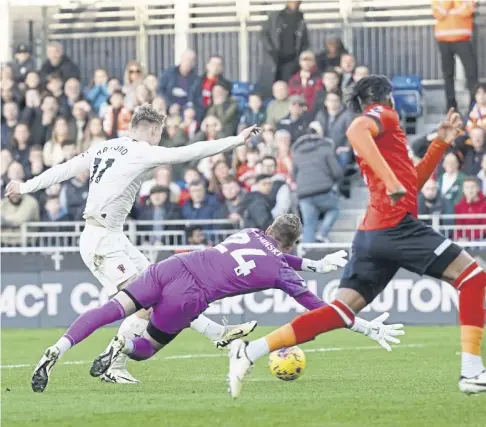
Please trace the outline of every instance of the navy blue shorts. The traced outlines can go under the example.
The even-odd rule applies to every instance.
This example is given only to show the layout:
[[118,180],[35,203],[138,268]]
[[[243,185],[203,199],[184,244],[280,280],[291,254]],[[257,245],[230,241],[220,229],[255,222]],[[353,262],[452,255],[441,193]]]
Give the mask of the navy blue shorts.
[[357,231],[353,241],[351,258],[344,270],[339,287],[353,289],[360,293],[369,304],[384,289],[400,268],[422,275],[426,274],[432,277],[440,279],[442,274],[449,265],[462,251],[460,247],[408,213],[397,226],[391,228],[371,231]]

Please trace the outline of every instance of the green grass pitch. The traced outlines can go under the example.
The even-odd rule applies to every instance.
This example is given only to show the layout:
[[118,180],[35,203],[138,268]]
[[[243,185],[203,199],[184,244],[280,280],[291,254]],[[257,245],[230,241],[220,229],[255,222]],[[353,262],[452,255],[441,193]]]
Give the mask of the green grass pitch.
[[[306,373],[296,381],[287,383],[274,378],[267,369],[266,359],[259,362],[246,382],[239,400],[233,401],[226,392],[227,357],[203,337],[191,331],[185,332],[152,360],[144,362],[130,362],[130,371],[144,383],[137,385],[115,385],[103,384],[90,377],[88,371],[92,360],[105,346],[114,333],[114,329],[102,329],[71,351],[58,364],[44,393],[36,394],[31,391],[30,378],[33,367],[46,347],[56,341],[63,330],[2,330],[2,427],[50,426],[61,427],[100,426],[104,427],[173,426],[179,427],[206,426],[244,427],[297,426],[367,426],[428,426],[486,426],[486,395],[468,397],[458,391],[457,384],[459,369],[459,331],[457,327],[408,327],[402,345],[389,354],[370,340],[347,331],[334,332],[320,337],[313,342],[302,346],[308,356]],[[270,328],[259,328],[253,336],[259,336]]]

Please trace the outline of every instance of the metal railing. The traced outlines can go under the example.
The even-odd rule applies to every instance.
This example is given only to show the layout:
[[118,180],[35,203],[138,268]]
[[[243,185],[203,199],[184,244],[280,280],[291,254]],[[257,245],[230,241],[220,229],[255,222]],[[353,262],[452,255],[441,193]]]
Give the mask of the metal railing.
[[[131,242],[140,248],[156,248],[180,247],[189,245],[183,228],[190,225],[199,225],[203,230],[209,242],[219,243],[239,229],[242,225],[226,220],[196,220],[192,221],[180,220],[172,221],[127,221],[124,231]],[[84,222],[32,222],[23,224],[18,231],[2,230],[0,238],[3,252],[19,251],[24,252],[29,252],[33,249],[50,251],[51,248],[65,248],[70,251],[77,251],[80,236],[84,228]],[[427,222],[440,233],[468,247],[481,247],[486,246],[486,214],[463,214],[461,215],[423,215],[418,218]],[[345,210],[340,213],[341,219],[348,217],[352,219],[339,229],[335,231],[348,233],[346,240],[328,244],[305,244],[304,247],[321,248],[337,248],[350,247],[353,234],[362,218],[364,210]],[[456,220],[478,220],[478,224],[455,225]],[[165,229],[159,230],[161,226]]]
[[[149,71],[159,74],[164,69],[176,63],[181,52],[189,46],[197,51],[198,70],[203,70],[205,62],[211,54],[218,53],[225,57],[225,75],[233,80],[256,81],[263,54],[259,32],[268,12],[283,9],[285,0],[141,0],[135,3],[125,0],[58,2],[66,5],[61,9],[54,9],[47,0],[38,0],[36,4],[50,5],[42,27],[47,31],[41,41],[44,52],[46,40],[57,40],[64,44],[67,52],[80,66],[85,79],[90,78],[95,68],[104,67],[121,77],[128,60],[137,58]],[[356,56],[359,63],[367,64],[373,72],[387,74],[416,74],[422,76],[425,84],[439,83],[442,79],[438,52],[433,34],[434,20],[431,13],[430,0],[410,0],[406,2],[391,2],[387,0],[307,0],[301,5],[309,30],[312,48],[316,51],[323,49],[325,38],[331,34],[340,36],[350,51]],[[486,0],[478,0],[478,14],[476,18],[476,44],[481,77],[486,77],[486,43],[481,42],[486,38]],[[23,0],[10,3],[12,8],[19,7],[32,1]]]
[[[146,221],[127,221],[124,231],[130,241],[138,247],[149,246],[184,246],[188,244],[184,228],[188,226],[201,226],[209,242],[219,243],[240,228],[239,224],[226,220],[192,220]],[[9,247],[40,248],[59,247],[74,248],[79,245],[79,239],[86,223],[65,221],[63,222],[31,222],[22,224],[18,230],[2,230],[0,238],[1,246],[5,248]]]

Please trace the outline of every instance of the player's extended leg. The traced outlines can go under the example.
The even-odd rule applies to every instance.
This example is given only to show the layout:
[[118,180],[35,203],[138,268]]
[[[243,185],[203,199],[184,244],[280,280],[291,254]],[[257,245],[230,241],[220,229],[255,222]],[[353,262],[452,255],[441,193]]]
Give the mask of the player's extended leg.
[[230,367],[228,379],[230,393],[235,399],[240,393],[242,380],[255,361],[273,351],[286,347],[290,347],[310,341],[320,334],[341,328],[352,327],[356,314],[367,305],[366,299],[353,289],[339,289],[335,300],[328,305],[305,313],[297,317],[291,322],[272,332],[266,336],[248,343],[238,339],[230,345]]
[[[86,265],[90,268],[93,273],[107,289],[114,289],[115,283],[118,290],[124,289],[134,281],[139,274],[143,274],[149,268],[150,264],[146,257],[136,248],[132,244],[125,235],[117,236],[110,236],[94,249],[90,247],[92,240],[83,238],[83,252]],[[202,315],[191,324],[191,328],[205,335],[217,345],[223,347],[233,340],[249,334],[256,326],[256,322],[249,322],[242,325],[221,325]],[[141,336],[148,326],[150,317],[150,310],[141,309],[124,320],[119,327],[118,334],[130,339]],[[106,372],[100,379],[105,382],[124,384],[132,384],[141,382],[129,373],[127,369],[128,357],[121,353]],[[116,237],[116,241],[107,241]],[[98,253],[94,258],[91,253]],[[109,349],[110,343],[103,353]],[[97,261],[97,265],[93,264]]]
[[144,331],[143,336],[137,337],[131,339],[127,338],[122,335],[118,335],[113,338],[104,353],[95,359],[90,369],[90,375],[94,377],[98,377],[104,374],[111,367],[115,360],[112,355],[124,354],[131,359],[137,361],[142,361],[150,358],[174,339],[179,333],[169,334],[159,330],[150,322],[146,331]]
[[228,378],[230,394],[235,398],[240,394],[242,381],[244,377],[256,360],[273,351],[307,342],[319,335],[334,330],[353,326],[356,314],[372,301],[384,288],[398,271],[398,265],[392,261],[383,263],[379,260],[370,258],[368,250],[369,244],[377,238],[374,233],[358,231],[354,236],[352,257],[345,268],[335,300],[328,305],[305,313],[297,317],[291,322],[272,332],[266,336],[257,340],[246,343],[241,340],[235,341],[230,347],[230,365]]
[[181,261],[175,258],[166,261],[165,275],[167,280],[161,287],[161,293],[157,298],[156,304],[142,292],[135,282],[128,286],[125,290],[130,296],[137,309],[144,307],[153,306],[150,322],[142,337],[128,339],[121,335],[115,336],[103,354],[96,358],[90,370],[91,375],[97,377],[102,375],[110,368],[114,361],[113,355],[122,353],[134,360],[140,361],[150,358],[160,349],[171,342],[181,331],[189,326],[192,320],[207,308],[207,303],[203,294],[192,276],[184,267]]
[[[124,234],[110,231],[104,228],[87,224],[81,236],[80,243],[80,251],[82,258],[86,265],[107,291],[112,296],[125,287],[150,266],[149,261],[130,242]],[[146,310],[141,310],[127,317],[121,324],[118,333],[129,338],[141,335],[147,326],[150,315]],[[115,383],[137,383],[140,382],[129,373],[126,366],[128,358],[121,354],[110,371],[100,379],[106,382]]]
[[468,393],[486,392],[486,372],[481,358],[480,349],[485,320],[484,300],[485,296],[486,274],[470,255],[457,245],[413,217],[406,217],[398,226],[385,232],[380,241],[378,247],[382,250],[381,257],[387,256],[397,261],[402,267],[421,275],[425,274],[438,279],[443,279],[455,287],[459,292],[459,319],[461,327],[461,343],[462,351],[461,374],[459,386],[462,391]]
[[[257,322],[253,321],[238,325],[222,325],[213,321],[202,314],[191,323],[190,327],[210,339],[218,348],[222,348],[229,344],[232,340],[246,336],[256,328]],[[128,338],[132,338],[140,336],[147,328],[150,317],[150,312],[146,310],[141,310],[136,313],[125,320],[120,326],[118,333]],[[121,355],[102,379],[120,383],[127,383],[140,382],[128,374],[126,369],[127,357]],[[122,244],[126,247],[124,251],[128,256],[130,261],[136,268],[138,272],[142,273],[148,268],[150,264],[146,257],[130,242],[126,236],[123,236]],[[128,280],[118,287],[120,290],[132,281]]]
[[31,383],[34,392],[43,392],[47,385],[50,375],[55,364],[64,353],[72,347],[85,339],[95,331],[103,326],[122,319],[130,315],[136,311],[136,307],[131,298],[126,293],[119,293],[114,298],[103,305],[88,311],[79,316],[56,344],[48,348],[34,370]]
[[190,328],[202,334],[211,340],[215,344],[218,349],[222,349],[229,345],[234,340],[245,337],[255,330],[257,326],[257,321],[251,321],[241,324],[234,325],[220,324],[213,321],[202,314],[190,323]]
[[[481,344],[485,322],[485,307],[486,273],[468,253],[462,251],[447,267],[442,274],[442,278],[453,285],[459,292],[459,318],[461,334],[461,375],[458,387],[465,393],[473,393],[486,392],[486,372],[481,355]],[[432,272],[431,275],[438,276]]]

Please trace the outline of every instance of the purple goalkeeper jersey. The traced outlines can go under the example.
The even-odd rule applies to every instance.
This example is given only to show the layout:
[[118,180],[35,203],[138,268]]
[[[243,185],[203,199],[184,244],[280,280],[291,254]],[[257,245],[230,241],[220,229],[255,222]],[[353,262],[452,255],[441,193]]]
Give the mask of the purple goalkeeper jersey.
[[279,288],[294,298],[308,291],[302,278],[288,265],[285,256],[270,237],[260,230],[256,229],[245,229],[231,236],[222,243],[213,248],[182,254],[175,255],[185,266],[196,279],[199,286],[205,294],[208,303],[230,296],[251,293],[271,288]]

